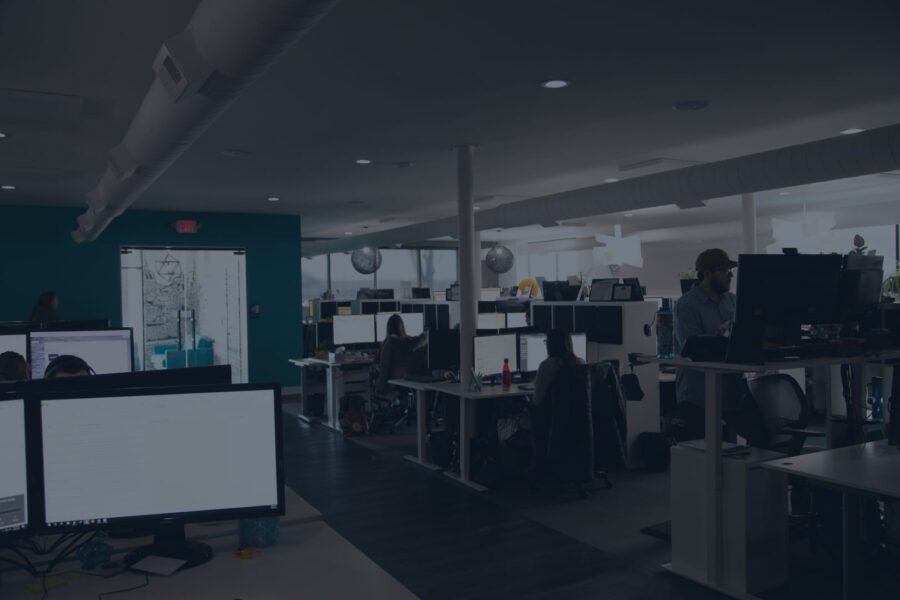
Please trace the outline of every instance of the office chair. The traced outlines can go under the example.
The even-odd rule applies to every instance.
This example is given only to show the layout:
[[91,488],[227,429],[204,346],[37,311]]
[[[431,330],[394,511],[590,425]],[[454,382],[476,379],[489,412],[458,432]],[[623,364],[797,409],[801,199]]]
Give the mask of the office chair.
[[748,381],[747,386],[750,398],[757,409],[762,424],[746,435],[748,445],[794,455],[813,450],[804,448],[804,443],[808,437],[822,437],[826,435],[823,428],[808,427],[809,408],[806,396],[794,378],[782,373],[762,375]]
[[592,390],[596,390],[600,372],[595,365],[566,365],[558,372],[551,383],[547,396],[543,403],[532,407],[532,420],[535,438],[535,448],[534,483],[541,481],[576,484],[583,497],[588,497],[587,485],[596,477],[602,480],[607,488],[613,485],[604,471],[595,471],[595,457],[594,420],[592,414]]

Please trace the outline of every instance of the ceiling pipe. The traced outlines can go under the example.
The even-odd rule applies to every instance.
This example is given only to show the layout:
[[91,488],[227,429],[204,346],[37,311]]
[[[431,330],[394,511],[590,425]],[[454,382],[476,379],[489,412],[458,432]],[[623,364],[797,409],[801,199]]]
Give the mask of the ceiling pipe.
[[[711,199],[890,171],[900,169],[900,123],[851,135],[845,135],[716,162],[696,165],[680,169],[508,203],[493,209],[479,211],[475,218],[476,229],[511,228],[675,204],[683,208],[702,206],[702,201]],[[303,255],[310,256],[343,250],[361,245],[400,243],[408,240],[453,235],[457,228],[457,217],[447,218],[360,236],[353,239],[304,244]]]
[[88,210],[77,218],[78,227],[71,235],[76,242],[93,241],[113,219],[121,214],[227,109],[230,104],[334,5],[339,0],[203,0],[198,6],[186,29],[165,42],[152,63],[156,77],[133,118],[123,139],[110,153],[107,168],[94,188],[86,195]]

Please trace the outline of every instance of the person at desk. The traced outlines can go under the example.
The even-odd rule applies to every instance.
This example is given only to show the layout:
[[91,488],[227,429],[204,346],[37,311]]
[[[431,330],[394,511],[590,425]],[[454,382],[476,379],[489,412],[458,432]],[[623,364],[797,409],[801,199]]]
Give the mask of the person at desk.
[[[676,303],[674,313],[674,349],[679,357],[689,336],[696,335],[725,334],[735,314],[736,299],[735,294],[729,291],[737,263],[731,259],[723,249],[714,248],[705,250],[698,255],[695,262],[697,281]],[[703,438],[705,433],[705,376],[701,371],[679,368],[676,371],[676,399],[685,423],[685,439]],[[732,412],[738,408],[734,391],[730,383],[726,388],[726,395],[722,413],[728,421]],[[732,384],[737,384],[741,378],[736,375]]]
[[50,361],[45,370],[43,378],[48,379],[70,377],[78,377],[94,375],[95,371],[82,358],[72,355],[60,355]]
[[41,293],[30,313],[30,321],[34,322],[45,323],[59,320],[58,310],[59,300],[58,295],[53,291],[46,291]]
[[555,328],[548,332],[546,342],[548,358],[540,363],[534,382],[534,389],[533,404],[539,406],[543,404],[547,396],[552,382],[556,375],[563,367],[576,364],[584,364],[583,360],[575,355],[571,335],[565,329]]
[[14,351],[0,352],[0,382],[10,382],[23,381],[29,379],[29,371],[27,363],[24,357],[20,354]]
[[379,392],[386,392],[389,388],[388,381],[392,379],[403,379],[409,376],[422,373],[425,367],[425,354],[423,350],[427,340],[425,332],[415,338],[406,334],[404,322],[399,314],[394,314],[388,319],[385,338],[376,354],[376,362],[379,367],[379,371],[376,388]]

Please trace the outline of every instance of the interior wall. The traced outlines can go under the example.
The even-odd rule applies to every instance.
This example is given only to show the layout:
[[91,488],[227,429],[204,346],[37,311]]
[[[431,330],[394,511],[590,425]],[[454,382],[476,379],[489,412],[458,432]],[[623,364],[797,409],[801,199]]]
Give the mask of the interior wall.
[[[260,317],[248,320],[249,378],[251,382],[277,381],[285,385],[297,385],[298,373],[286,360],[302,352],[300,252],[301,220],[300,216],[205,213],[186,213],[130,210],[114,220],[94,243],[76,244],[69,235],[82,208],[0,206],[0,278],[4,283],[0,301],[0,320],[27,320],[33,304],[42,290],[55,290],[60,296],[59,317],[66,319],[109,318],[114,326],[121,326],[121,304],[119,250],[121,246],[167,246],[244,247],[247,251],[247,303],[260,305]],[[195,235],[179,235],[170,226],[176,219],[196,219],[203,227]]]

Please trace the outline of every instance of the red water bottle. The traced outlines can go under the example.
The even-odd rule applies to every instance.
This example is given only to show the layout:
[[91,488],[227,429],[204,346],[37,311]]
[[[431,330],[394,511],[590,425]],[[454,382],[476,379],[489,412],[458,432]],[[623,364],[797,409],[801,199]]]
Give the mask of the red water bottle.
[[501,384],[503,389],[509,389],[511,386],[511,375],[508,358],[504,358],[504,364],[502,370],[502,382]]

